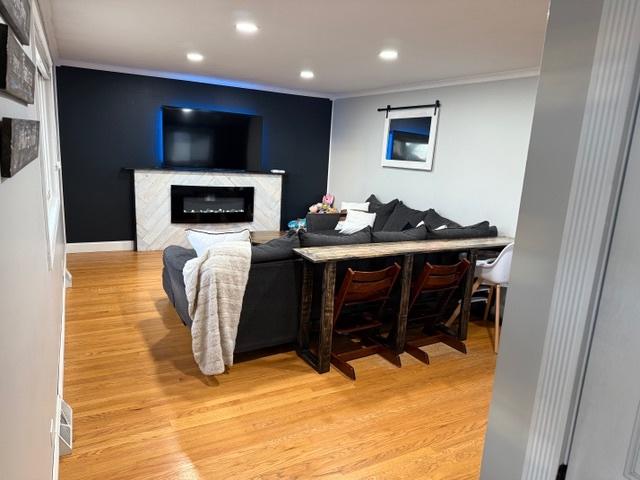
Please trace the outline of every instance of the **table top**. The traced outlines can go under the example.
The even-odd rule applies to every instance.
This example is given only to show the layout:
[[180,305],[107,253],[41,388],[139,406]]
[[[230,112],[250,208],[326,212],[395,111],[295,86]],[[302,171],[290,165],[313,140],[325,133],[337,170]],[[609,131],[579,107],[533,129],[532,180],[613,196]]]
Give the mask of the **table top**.
[[280,238],[286,235],[288,233],[285,231],[250,231],[251,240],[251,244],[258,245],[266,243],[274,239]]
[[506,246],[515,240],[510,237],[482,237],[484,238],[440,240],[431,240],[396,242],[375,243],[298,248],[293,251],[311,263],[323,263],[333,261],[339,261],[411,254],[453,251],[462,251],[472,249],[480,249]]

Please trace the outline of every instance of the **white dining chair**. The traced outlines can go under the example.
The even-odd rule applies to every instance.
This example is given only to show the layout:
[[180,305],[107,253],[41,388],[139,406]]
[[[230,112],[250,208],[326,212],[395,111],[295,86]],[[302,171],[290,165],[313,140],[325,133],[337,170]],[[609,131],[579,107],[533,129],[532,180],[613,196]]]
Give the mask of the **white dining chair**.
[[514,244],[512,243],[505,247],[495,260],[488,261],[479,261],[476,265],[475,273],[481,285],[487,285],[489,289],[484,315],[484,321],[488,327],[487,320],[493,299],[495,304],[494,350],[497,354],[499,346],[501,310],[501,288],[508,286],[510,275],[511,266]]

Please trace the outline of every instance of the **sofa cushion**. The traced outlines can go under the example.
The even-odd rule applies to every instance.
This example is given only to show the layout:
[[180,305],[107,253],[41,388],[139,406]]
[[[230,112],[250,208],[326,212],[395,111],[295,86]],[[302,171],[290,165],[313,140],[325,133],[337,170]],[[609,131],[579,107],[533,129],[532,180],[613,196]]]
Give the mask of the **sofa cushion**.
[[367,227],[373,227],[375,222],[376,214],[372,213],[355,210],[348,210],[345,220],[338,223],[336,229],[343,234],[352,234],[360,231]]
[[203,255],[207,250],[209,248],[217,244],[232,241],[250,241],[250,233],[248,229],[244,229],[239,231],[229,232],[217,232],[205,230],[193,229],[187,229],[187,239],[195,250],[198,256]]
[[453,227],[440,230],[434,230],[427,227],[427,239],[460,239],[469,238],[492,237],[496,237],[498,233],[496,226],[491,226],[487,220],[473,225],[462,227]]
[[372,193],[367,200],[369,203],[369,213],[376,213],[376,218],[373,227],[373,232],[381,231],[391,215],[399,201],[395,199],[387,203],[383,203]]
[[264,244],[252,246],[251,250],[252,254],[251,261],[252,264],[273,261],[284,260],[295,256],[293,248],[300,248],[300,241],[297,232],[290,232],[282,238],[274,239]]
[[424,216],[424,212],[410,208],[401,201],[399,201],[381,231],[401,231],[405,229],[417,226]]
[[371,242],[371,228],[368,227],[360,231],[349,235],[330,233],[314,233],[304,232],[300,234],[300,242],[303,247],[330,246],[335,245],[343,245],[369,243]]
[[194,249],[189,249],[179,246],[172,245],[167,247],[163,252],[163,262],[165,266],[175,271],[182,271],[186,262],[196,257],[196,253]]
[[425,214],[422,219],[427,228],[434,230],[439,227],[445,224],[448,228],[455,227],[461,227],[461,225],[445,217],[441,216],[438,212],[433,209],[430,209],[423,213]]
[[372,233],[372,239],[374,243],[407,241],[424,240],[427,238],[427,230],[425,226],[420,226],[420,227],[408,229],[400,232],[390,231],[391,232],[381,231]]

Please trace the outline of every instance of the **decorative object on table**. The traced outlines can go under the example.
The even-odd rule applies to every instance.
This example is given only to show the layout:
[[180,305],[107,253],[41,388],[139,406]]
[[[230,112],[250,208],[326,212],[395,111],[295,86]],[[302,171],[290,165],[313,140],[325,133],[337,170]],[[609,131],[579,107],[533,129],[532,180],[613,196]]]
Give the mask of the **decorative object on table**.
[[335,199],[334,195],[328,193],[324,195],[322,199],[322,203],[327,205],[331,207],[333,206]]
[[29,104],[34,104],[35,74],[35,65],[29,58],[16,38],[7,25],[0,24],[0,90]]
[[335,198],[333,195],[327,193],[323,197],[321,202],[314,204],[309,207],[309,213],[315,214],[318,213],[336,213],[337,211],[333,206]]
[[304,230],[306,227],[306,219],[298,218],[299,219],[292,220],[288,222],[287,226],[290,230],[295,231]]
[[39,122],[37,121],[8,118],[3,118],[0,124],[0,176],[5,177],[11,177],[13,176],[37,157],[39,153]]
[[0,0],[0,14],[15,33],[16,36],[23,45],[29,45],[30,37],[31,13],[31,4],[30,0]]
[[384,134],[382,156],[382,167],[388,167],[431,171],[435,147],[440,106],[440,102],[436,100],[435,104],[425,105],[394,107],[388,105],[377,110],[386,112],[384,124]]

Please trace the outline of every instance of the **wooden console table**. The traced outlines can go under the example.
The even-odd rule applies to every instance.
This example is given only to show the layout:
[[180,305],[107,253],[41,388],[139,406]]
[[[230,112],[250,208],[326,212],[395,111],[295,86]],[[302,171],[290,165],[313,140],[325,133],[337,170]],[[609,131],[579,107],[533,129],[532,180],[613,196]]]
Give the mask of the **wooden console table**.
[[[433,240],[379,243],[299,248],[293,250],[304,259],[301,314],[298,339],[298,354],[319,373],[329,372],[333,326],[336,262],[395,256],[403,256],[401,276],[401,300],[395,330],[390,337],[393,343],[392,348],[398,353],[402,352],[406,338],[407,318],[414,254],[453,252],[466,252],[471,265],[467,275],[458,332],[459,340],[466,340],[470,309],[472,287],[478,250],[503,247],[514,241],[507,237],[448,240]],[[313,264],[324,264],[322,287],[320,333],[317,354],[310,349],[311,319],[311,310],[313,290]]]
[[286,235],[288,233],[285,231],[250,231],[251,241],[252,245],[260,245],[268,242],[272,240],[280,238]]

